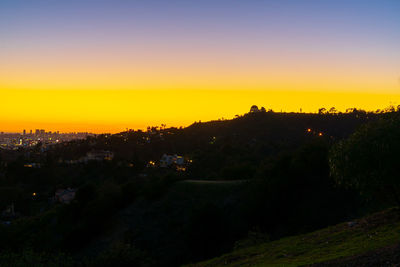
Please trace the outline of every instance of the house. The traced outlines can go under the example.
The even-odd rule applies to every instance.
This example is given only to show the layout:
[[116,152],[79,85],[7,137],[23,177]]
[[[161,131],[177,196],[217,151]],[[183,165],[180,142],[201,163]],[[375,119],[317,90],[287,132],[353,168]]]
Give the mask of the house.
[[98,150],[96,151],[92,151],[88,152],[85,158],[86,161],[97,161],[112,160],[114,156],[114,153],[109,151],[103,150]]
[[160,160],[160,167],[161,167],[165,168],[175,164],[180,166],[185,164],[185,161],[183,156],[179,156],[175,154],[174,155],[170,155],[164,154],[163,155]]
[[174,156],[172,155],[163,154],[160,160],[160,167],[163,167],[164,168],[169,166],[173,164],[174,162]]
[[68,204],[75,198],[76,190],[77,189],[66,188],[68,189],[57,189],[55,193],[55,200],[61,203]]

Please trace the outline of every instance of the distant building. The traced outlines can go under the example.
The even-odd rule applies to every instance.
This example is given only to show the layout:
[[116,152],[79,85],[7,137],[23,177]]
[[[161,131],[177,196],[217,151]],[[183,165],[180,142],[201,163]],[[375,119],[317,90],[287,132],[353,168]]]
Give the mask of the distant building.
[[164,167],[162,168],[168,167],[174,164],[179,165],[183,165],[185,164],[184,157],[176,155],[171,155],[163,154],[163,155],[160,160],[160,167]]
[[163,167],[164,168],[169,166],[173,164],[173,156],[171,155],[163,154],[160,160],[160,167]]
[[252,107],[251,105],[250,113],[255,113],[260,111],[258,108],[258,106],[254,105]]
[[77,189],[66,188],[68,189],[60,189],[56,190],[55,195],[55,200],[61,203],[68,204],[75,198],[76,190]]
[[178,165],[182,165],[186,162],[184,162],[184,158],[181,156],[176,156],[175,159],[175,163]]
[[88,161],[97,161],[112,160],[114,156],[114,153],[109,151],[102,150],[98,150],[96,151],[92,151],[88,152],[85,158]]

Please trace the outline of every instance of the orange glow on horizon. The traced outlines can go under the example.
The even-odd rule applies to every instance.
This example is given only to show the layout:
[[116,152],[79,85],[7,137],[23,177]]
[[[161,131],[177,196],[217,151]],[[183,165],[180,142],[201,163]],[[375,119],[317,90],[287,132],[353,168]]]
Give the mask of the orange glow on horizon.
[[144,129],[148,126],[153,126],[165,124],[169,127],[187,126],[196,121],[207,121],[221,118],[230,119],[242,114],[247,113],[253,104],[277,111],[292,112],[317,112],[319,108],[323,107],[327,108],[334,107],[339,111],[344,111],[350,107],[354,107],[372,111],[400,103],[400,94],[388,93],[334,92],[271,90],[28,90],[0,89],[2,102],[0,106],[0,117],[1,131],[8,132],[20,132],[24,129],[44,129],[52,131],[58,130],[64,132],[78,131],[100,133],[109,132],[114,133],[130,129]]

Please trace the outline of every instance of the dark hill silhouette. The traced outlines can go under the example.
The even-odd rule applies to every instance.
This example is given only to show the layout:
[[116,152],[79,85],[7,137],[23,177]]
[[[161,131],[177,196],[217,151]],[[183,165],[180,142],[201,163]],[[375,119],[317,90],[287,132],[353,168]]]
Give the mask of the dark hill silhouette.
[[[318,114],[266,112],[262,109],[233,119],[196,123],[184,128],[149,127],[147,131],[127,131],[112,135],[106,134],[56,145],[43,150],[38,147],[1,154],[0,174],[1,204],[4,211],[11,203],[22,218],[0,228],[1,239],[0,249],[7,249],[18,259],[19,252],[29,250],[34,243],[36,252],[67,252],[79,261],[87,257],[95,262],[91,266],[132,266],[174,266],[204,260],[230,251],[247,236],[254,243],[260,238],[265,241],[308,232],[361,216],[370,211],[382,208],[381,203],[364,202],[358,191],[338,185],[330,173],[329,150],[341,140],[347,140],[349,135],[366,123],[376,121],[394,112],[381,114],[352,110],[348,113],[330,113],[325,111]],[[76,198],[68,205],[53,203],[55,189],[76,188]],[[183,167],[176,163],[163,167],[160,163],[163,154],[182,156],[186,160]],[[88,160],[88,155],[107,155],[107,159]],[[40,163],[41,168],[25,168],[24,163]]]

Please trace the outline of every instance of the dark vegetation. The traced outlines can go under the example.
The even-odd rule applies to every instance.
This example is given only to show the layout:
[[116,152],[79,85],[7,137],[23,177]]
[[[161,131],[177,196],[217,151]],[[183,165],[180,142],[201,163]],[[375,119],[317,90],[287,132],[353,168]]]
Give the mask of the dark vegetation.
[[[400,185],[399,175],[400,119],[398,111],[390,110],[384,113],[371,113],[355,110],[345,113],[328,113],[322,110],[320,114],[253,112],[235,119],[193,124],[186,128],[151,127],[146,131],[129,131],[111,135],[101,135],[83,140],[64,143],[45,149],[38,147],[16,151],[0,151],[0,205],[3,210],[13,202],[16,215],[9,219],[3,214],[0,230],[0,265],[5,266],[61,266],[131,266],[175,266],[205,260],[239,248],[279,239],[286,236],[306,233],[398,204]],[[150,161],[157,163],[164,153],[183,155],[186,160],[185,171],[177,171],[174,165],[164,168],[149,165]],[[56,203],[52,198],[57,188],[77,188],[75,199],[69,204]],[[105,150],[114,152],[113,160],[83,162],[77,161],[91,151]],[[30,162],[40,163],[41,168],[28,168],[23,166]]]

